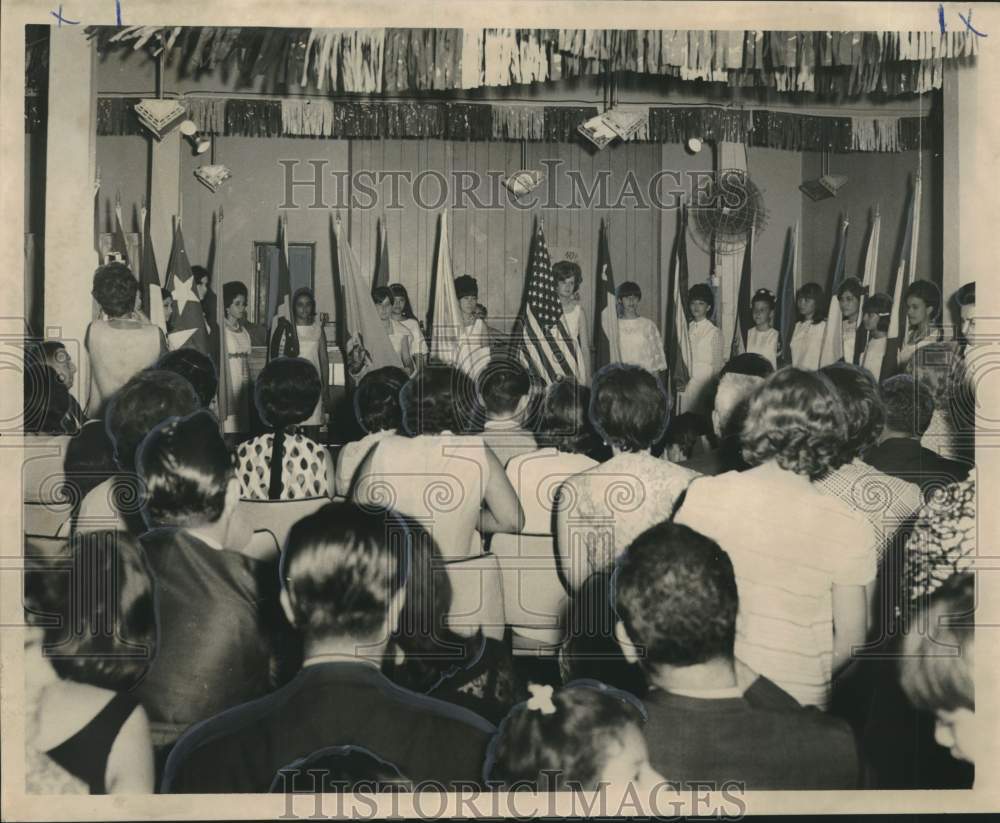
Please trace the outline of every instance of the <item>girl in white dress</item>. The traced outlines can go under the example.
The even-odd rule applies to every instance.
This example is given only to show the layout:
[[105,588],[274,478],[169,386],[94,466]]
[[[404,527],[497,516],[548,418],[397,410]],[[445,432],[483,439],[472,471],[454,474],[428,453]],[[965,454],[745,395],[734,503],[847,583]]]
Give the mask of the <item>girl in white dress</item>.
[[857,346],[861,303],[866,293],[866,289],[856,277],[849,277],[842,282],[837,290],[836,294],[840,307],[842,319],[842,330],[843,358],[845,363],[857,363],[861,353]]
[[456,366],[472,379],[476,379],[491,358],[491,350],[489,344],[489,336],[485,321],[477,310],[478,304],[478,285],[476,279],[468,275],[462,275],[454,279],[454,284],[461,314],[462,329],[459,336]]
[[689,381],[683,392],[683,411],[707,414],[711,411],[711,386],[723,365],[723,344],[721,330],[708,318],[714,307],[714,294],[706,283],[697,283],[688,290],[689,309],[693,318],[688,325],[692,356]]
[[773,319],[776,302],[775,294],[770,290],[762,288],[757,290],[752,297],[751,306],[752,318],[755,325],[748,331],[747,340],[747,352],[757,354],[767,359],[776,370],[777,360],[779,345],[779,335],[777,330],[773,328]]
[[251,432],[250,405],[253,391],[249,361],[252,346],[250,335],[244,325],[248,298],[248,289],[242,282],[234,281],[223,284],[224,325],[229,381],[224,432],[230,434]]
[[887,358],[887,354],[891,354],[889,347],[895,345],[896,340],[888,341],[888,334],[893,306],[892,298],[888,294],[876,293],[865,298],[862,311],[862,320],[866,333],[866,342],[858,361],[861,366],[872,374],[877,382],[890,376],[895,364]]
[[[624,281],[616,289],[619,310],[618,333],[622,362],[639,366],[656,375],[666,387],[667,383],[667,363],[662,341],[658,329],[653,321],[639,315],[639,307],[642,297],[641,287],[636,283],[631,281]],[[607,334],[608,328],[608,320],[605,309],[602,313],[602,324]]]
[[591,380],[590,341],[587,321],[581,306],[579,290],[582,283],[582,272],[580,266],[575,262],[564,260],[552,265],[552,274],[563,311],[562,319],[576,348],[576,364],[575,368],[578,380],[583,385],[589,385]]
[[941,305],[940,292],[934,284],[926,280],[915,280],[906,290],[904,297],[908,328],[901,342],[897,359],[898,369],[902,371],[917,349],[941,341],[941,330],[934,325]]
[[[414,314],[406,288],[401,284],[395,283],[388,286],[391,298],[391,304],[392,320],[401,326],[409,336],[409,348],[413,361],[414,370],[418,370],[426,363],[428,355],[428,348],[423,330]],[[393,340],[394,348],[397,343]]]
[[324,421],[325,400],[328,392],[329,370],[327,348],[327,343],[321,320],[316,311],[315,297],[310,289],[304,287],[297,290],[293,296],[292,307],[295,317],[296,331],[299,343],[299,357],[310,361],[316,368],[320,376],[321,386],[320,396],[316,406],[311,415],[301,423],[302,427],[320,427]]
[[824,292],[817,283],[806,283],[796,292],[796,304],[800,318],[794,328],[791,343],[792,365],[798,368],[814,370],[819,369],[826,324],[827,307]]

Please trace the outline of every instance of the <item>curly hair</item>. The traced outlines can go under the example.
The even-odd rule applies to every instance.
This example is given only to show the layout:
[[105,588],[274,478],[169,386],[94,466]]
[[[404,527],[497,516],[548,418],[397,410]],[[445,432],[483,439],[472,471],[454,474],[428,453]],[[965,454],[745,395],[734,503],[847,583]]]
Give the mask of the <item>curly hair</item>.
[[97,269],[93,277],[92,295],[109,318],[121,317],[134,311],[139,285],[137,280],[128,267],[121,263],[109,263]]
[[582,283],[583,276],[579,264],[569,260],[562,260],[552,264],[552,276],[556,284],[571,278],[574,280],[574,292],[578,291]]
[[815,479],[841,464],[844,445],[848,437],[846,417],[836,389],[827,377],[817,372],[788,367],[773,374],[751,397],[741,435],[743,457],[749,463],[758,465],[775,459],[781,468]]
[[412,436],[424,434],[438,434],[447,431],[457,434],[465,431],[478,415],[478,401],[475,383],[463,372],[451,366],[432,365],[422,369],[407,382],[400,393],[400,399],[403,411],[403,424],[406,432]]
[[881,397],[886,409],[886,427],[893,431],[906,434],[912,437],[921,437],[929,426],[933,415],[935,405],[931,390],[923,383],[914,379],[910,374],[898,374],[882,382],[879,388]]
[[848,436],[844,445],[843,462],[848,463],[856,457],[862,456],[877,444],[885,425],[886,411],[880,397],[877,382],[868,370],[852,364],[840,362],[823,367],[820,372],[826,376],[837,390],[844,408]]
[[644,368],[631,364],[613,363],[603,368],[594,376],[590,407],[590,418],[597,432],[606,442],[624,452],[642,452],[661,439],[669,422],[669,399],[666,391],[658,379]]
[[961,360],[954,346],[949,342],[933,343],[917,348],[913,355],[906,363],[905,373],[911,375],[925,386],[932,394],[936,407],[943,407],[950,401],[955,389],[961,382]]
[[239,281],[230,281],[223,284],[223,306],[226,310],[230,307],[236,298],[242,296],[244,301],[248,301],[248,290],[245,284]]

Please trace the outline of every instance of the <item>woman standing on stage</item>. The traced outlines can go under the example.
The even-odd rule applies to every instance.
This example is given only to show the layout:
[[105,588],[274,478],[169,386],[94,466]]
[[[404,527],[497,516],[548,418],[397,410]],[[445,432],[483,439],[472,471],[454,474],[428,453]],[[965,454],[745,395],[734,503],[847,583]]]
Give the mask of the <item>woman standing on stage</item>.
[[329,366],[326,339],[321,320],[316,311],[315,297],[310,289],[304,287],[297,290],[293,296],[292,304],[299,346],[299,357],[307,360],[315,366],[320,376],[321,388],[320,397],[312,414],[300,424],[315,440],[316,430],[324,423],[324,414],[329,384]]

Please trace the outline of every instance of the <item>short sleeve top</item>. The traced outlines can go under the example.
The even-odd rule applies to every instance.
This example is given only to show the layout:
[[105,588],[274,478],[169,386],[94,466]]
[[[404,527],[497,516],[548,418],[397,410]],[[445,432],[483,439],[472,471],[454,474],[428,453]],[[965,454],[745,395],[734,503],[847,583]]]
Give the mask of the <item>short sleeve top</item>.
[[[285,432],[284,463],[282,471],[282,500],[304,499],[332,495],[327,478],[327,462],[330,458],[325,448],[300,433]],[[269,433],[257,437],[240,445],[237,452],[240,495],[242,499],[269,500],[270,471],[274,434]]]

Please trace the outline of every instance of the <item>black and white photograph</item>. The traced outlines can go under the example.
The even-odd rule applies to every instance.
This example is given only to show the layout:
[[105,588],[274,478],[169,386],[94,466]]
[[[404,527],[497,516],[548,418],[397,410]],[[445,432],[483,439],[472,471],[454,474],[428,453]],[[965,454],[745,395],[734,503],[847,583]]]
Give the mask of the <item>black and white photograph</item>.
[[1000,618],[993,448],[1000,444],[1000,320],[996,268],[999,12],[986,4],[567,2],[369,4],[80,0],[13,3],[3,5],[3,171],[2,452],[2,695],[4,820],[581,816],[742,817],[759,812],[986,811],[999,807],[997,709],[990,695]]

